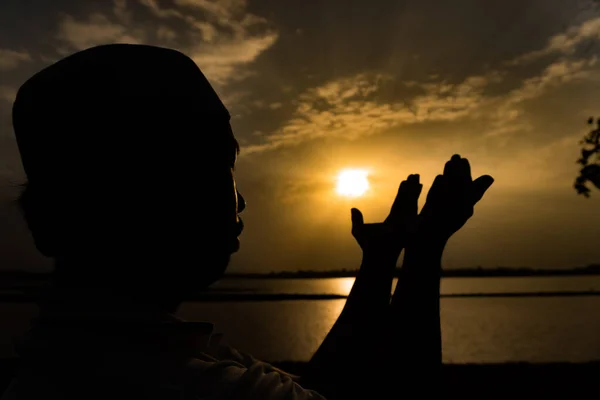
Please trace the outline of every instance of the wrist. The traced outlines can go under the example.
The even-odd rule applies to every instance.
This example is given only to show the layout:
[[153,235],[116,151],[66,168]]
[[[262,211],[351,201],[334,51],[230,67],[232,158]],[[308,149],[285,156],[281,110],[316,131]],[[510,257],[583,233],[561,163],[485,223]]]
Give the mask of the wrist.
[[439,264],[441,267],[441,261],[447,240],[431,238],[427,240],[418,240],[406,248],[404,260],[404,265],[423,264]]
[[390,251],[363,251],[362,260],[362,264],[372,264],[385,265],[393,267],[396,267],[402,249],[398,250]]

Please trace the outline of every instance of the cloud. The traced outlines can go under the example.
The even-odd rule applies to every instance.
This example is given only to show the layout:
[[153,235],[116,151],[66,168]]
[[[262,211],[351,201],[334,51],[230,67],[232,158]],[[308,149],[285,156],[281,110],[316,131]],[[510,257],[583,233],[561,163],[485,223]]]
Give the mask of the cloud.
[[377,98],[383,81],[394,78],[389,76],[360,74],[347,78],[334,80],[301,94],[296,102],[296,109],[291,118],[275,131],[261,136],[265,141],[244,148],[243,154],[250,154],[278,148],[320,138],[341,138],[349,140],[384,132],[397,127],[432,122],[453,122],[469,119],[476,122],[485,122],[485,136],[496,136],[531,130],[531,125],[523,108],[525,103],[535,99],[562,85],[589,77],[597,62],[595,57],[590,59],[574,60],[563,59],[550,64],[536,76],[523,80],[520,86],[509,92],[497,95],[487,95],[486,90],[492,85],[501,83],[503,74],[497,71],[468,77],[458,84],[452,84],[445,81],[426,83],[407,82],[405,86],[421,88],[422,93],[405,102],[379,102]]
[[484,89],[499,78],[495,73],[488,76],[473,76],[456,85],[445,82],[421,84],[408,83],[408,86],[419,86],[423,93],[409,101],[397,102],[378,102],[378,94],[384,83],[393,78],[386,75],[358,74],[350,77],[334,80],[317,87],[308,90],[298,97],[296,109],[291,119],[276,131],[266,136],[266,142],[244,148],[243,154],[250,154],[325,137],[337,137],[351,140],[385,131],[398,126],[435,121],[453,121],[467,117],[482,103]]
[[18,51],[7,49],[0,49],[0,70],[9,70],[13,69],[17,67],[22,63],[26,62],[31,61],[31,57],[29,53],[24,51]]
[[551,37],[544,48],[527,53],[516,58],[508,63],[510,65],[518,65],[526,63],[551,54],[561,53],[569,55],[574,53],[577,48],[577,46],[588,40],[596,40],[600,39],[600,16],[584,22],[580,25],[571,27],[564,32]]
[[151,18],[135,19],[134,9],[124,0],[114,0],[112,14],[104,13],[95,13],[83,18],[76,18],[71,15],[64,15],[60,21],[57,37],[61,43],[67,47],[63,52],[83,49],[101,44],[112,43],[146,43],[178,49],[192,58],[214,84],[223,85],[249,76],[249,72],[242,72],[240,68],[249,65],[261,54],[272,46],[278,38],[278,33],[270,27],[265,19],[247,12],[245,1],[237,1],[229,0],[217,2],[208,1],[174,0],[171,7],[167,7],[155,0],[138,0],[137,4],[150,12]]
[[549,65],[538,75],[524,80],[519,87],[500,97],[493,102],[494,110],[491,114],[492,121],[486,134],[491,137],[520,131],[527,131],[533,128],[527,120],[527,116],[523,110],[524,103],[540,97],[555,88],[578,80],[582,80],[590,77],[593,69],[597,63],[597,58],[593,57],[589,59],[574,60],[562,59]]
[[184,19],[184,14],[177,10],[173,9],[164,9],[160,7],[159,3],[155,0],[139,0],[139,3],[148,8],[156,17],[163,18],[170,18],[172,17]]
[[[187,32],[188,36],[195,36],[199,31],[202,41],[196,41],[182,50],[196,62],[211,81],[220,84],[245,78],[249,74],[242,74],[238,71],[239,67],[250,64],[262,53],[271,47],[278,38],[278,33],[268,26],[267,20],[246,11],[246,2],[238,0],[223,0],[218,2],[198,0],[174,0],[175,6],[180,8],[163,8],[154,0],[139,0],[142,4],[149,8],[158,18],[172,18],[184,21],[189,28]],[[195,14],[202,14],[201,18]]]
[[186,8],[199,10],[207,15],[208,20],[222,26],[228,26],[238,33],[246,34],[247,28],[261,24],[267,23],[266,19],[256,15],[246,12],[247,0],[222,0],[218,1],[202,0],[174,0],[174,4],[182,8]]
[[169,28],[165,26],[159,26],[157,30],[156,34],[159,40],[165,42],[173,42],[177,39],[178,35],[177,34],[174,30]]
[[17,90],[15,88],[8,86],[4,85],[0,85],[0,100],[5,101],[6,101],[12,104],[14,100],[16,97]]
[[[598,61],[596,57],[573,58],[577,46],[587,40],[600,40],[600,17],[586,21],[550,38],[544,47],[507,62],[504,69],[468,77],[459,83],[452,83],[442,80],[424,83],[414,81],[404,82],[405,86],[414,89],[420,89],[421,93],[401,102],[377,101],[382,80],[395,79],[390,76],[361,74],[328,82],[318,87],[309,89],[298,97],[296,110],[288,121],[275,131],[261,136],[263,142],[244,148],[243,154],[251,154],[324,137],[337,137],[351,140],[407,125],[431,122],[448,122],[469,119],[478,123],[486,137],[504,136],[535,129],[525,108],[528,103],[560,87],[574,82],[593,78]],[[502,93],[490,94],[489,87],[500,83],[520,65],[545,55],[561,53],[561,58],[547,65],[535,75],[522,80],[517,88]],[[429,79],[441,79],[438,75]]]
[[64,15],[59,24],[59,30],[57,35],[57,39],[75,50],[82,50],[97,45],[111,43],[139,43],[144,41],[144,37],[139,31],[134,34],[124,25],[110,21],[106,15],[97,13],[90,16],[86,19],[79,20],[70,15]]
[[132,18],[132,14],[127,6],[127,0],[113,0],[113,13],[121,22],[126,23],[130,22]]
[[272,46],[277,39],[277,34],[269,32],[261,35],[249,36],[242,39],[227,39],[209,46],[203,45],[193,47],[188,54],[200,67],[210,80],[219,84],[223,84],[229,81],[241,80],[247,77],[247,74],[236,75],[237,69],[252,62],[262,53]]
[[547,66],[540,75],[525,80],[520,88],[510,93],[513,102],[519,102],[533,98],[538,97],[550,87],[571,82],[571,81],[589,76],[589,68],[594,67],[597,62],[596,56],[588,60],[583,59],[581,60],[560,60]]
[[225,20],[235,14],[239,13],[243,13],[246,7],[246,0],[220,0],[219,2],[207,0],[174,0],[174,3],[179,6],[197,8],[209,13],[221,19]]
[[204,41],[208,43],[212,43],[217,38],[218,34],[217,28],[213,25],[209,23],[202,21],[197,20],[192,17],[187,17],[186,20],[192,27],[198,30],[201,34]]
[[485,100],[484,92],[488,85],[499,82],[502,79],[498,73],[494,72],[486,76],[480,75],[468,77],[462,82],[458,84],[451,84],[444,82],[421,85],[426,90],[425,94],[415,97],[411,102],[411,108],[414,112],[415,116],[415,122],[436,121],[453,121],[467,117],[473,113],[476,109],[480,108]]

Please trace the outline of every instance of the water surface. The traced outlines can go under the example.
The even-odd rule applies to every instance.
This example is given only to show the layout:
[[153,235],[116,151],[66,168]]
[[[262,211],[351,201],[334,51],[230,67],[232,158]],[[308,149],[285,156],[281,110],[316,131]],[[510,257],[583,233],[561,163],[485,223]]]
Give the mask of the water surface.
[[[593,296],[575,297],[507,297],[441,298],[444,361],[462,363],[521,361],[536,362],[567,361],[576,362],[600,359],[600,297]],[[308,360],[326,335],[342,309],[345,300],[295,300],[263,302],[189,302],[182,305],[179,315],[190,320],[203,320],[215,322],[216,331],[223,331],[231,344],[260,358],[268,360]],[[551,292],[600,290],[600,277],[576,277],[494,278],[443,278],[442,283],[442,294]],[[353,278],[330,278],[332,279],[224,280],[216,284],[214,288],[227,292],[315,294],[325,293],[347,295],[353,282]],[[25,303],[0,303],[0,357],[13,355],[11,340],[27,329],[29,319],[37,313],[36,305]]]

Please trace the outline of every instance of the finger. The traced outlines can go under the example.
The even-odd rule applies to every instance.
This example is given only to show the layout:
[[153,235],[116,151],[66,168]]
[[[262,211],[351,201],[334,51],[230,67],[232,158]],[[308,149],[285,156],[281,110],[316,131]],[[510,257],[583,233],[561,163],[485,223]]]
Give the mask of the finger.
[[443,175],[438,175],[434,180],[427,194],[426,201],[419,215],[425,215],[433,212],[439,207],[441,203],[445,201],[447,197],[447,178]]
[[415,192],[417,195],[417,199],[420,194],[421,194],[423,186],[420,182],[420,175],[418,174],[414,174],[409,176],[409,180],[411,183],[411,187]]
[[465,158],[461,158],[458,162],[457,168],[459,171],[462,180],[466,182],[470,183],[472,182],[472,178],[471,169],[469,161]]
[[391,207],[389,213],[384,222],[389,222],[398,219],[401,211],[403,200],[406,196],[407,190],[406,181],[402,181],[399,187],[397,194]]
[[418,210],[418,200],[422,191],[423,186],[420,182],[420,174],[412,174],[408,180],[409,184],[410,196],[409,194],[411,204],[410,205],[411,209],[410,211],[416,214]]
[[442,195],[443,195],[444,189],[446,185],[447,179],[444,175],[437,175],[429,191],[427,196],[427,200],[429,203],[430,199],[440,198],[438,197]]
[[444,170],[444,174],[447,178],[447,182],[452,185],[459,185],[463,187],[467,184],[467,179],[465,173],[464,163],[459,155],[455,154],[446,164]]
[[411,192],[413,196],[413,200],[418,201],[418,197],[419,198],[422,191],[423,186],[420,182],[420,175],[418,174],[414,174],[409,177],[411,185],[410,186]]
[[479,202],[485,193],[494,182],[494,180],[491,176],[487,175],[483,175],[475,180],[473,183],[473,204]]
[[420,179],[420,175],[418,174],[412,174],[407,178],[407,182],[408,182],[412,185],[419,184]]
[[408,176],[406,181],[402,182],[399,188],[398,193],[391,208],[390,213],[385,221],[388,222],[403,222],[403,220],[412,214],[416,215],[418,200],[422,187],[419,182],[419,175],[413,175]]
[[414,176],[414,182],[411,186],[410,203],[407,207],[405,214],[405,222],[407,227],[409,226],[413,227],[417,220],[419,212],[419,199],[422,192],[423,185],[419,182],[420,178],[418,174]]
[[460,160],[460,155],[456,154],[454,154],[449,161],[447,161],[444,167],[444,170],[443,175],[447,176],[451,176],[453,173],[456,167],[456,163]]
[[408,178],[410,178],[410,174],[406,181],[405,180],[400,183],[397,193],[391,208],[390,215],[392,214],[394,210],[401,202],[401,201],[406,194],[408,190],[409,185],[408,182]]
[[[400,193],[402,193],[406,190],[408,183],[408,179],[403,181],[402,181],[400,185],[399,184],[398,193],[396,197],[397,198],[398,198]],[[410,176],[409,177],[410,179]]]
[[353,235],[358,230],[364,225],[364,218],[362,212],[356,208],[352,208],[351,211],[352,231]]
[[412,200],[414,203],[414,208],[415,206],[418,210],[418,200],[422,192],[423,186],[420,182],[420,175],[418,174],[413,174],[415,175],[411,175],[412,179],[411,184],[411,188],[410,186],[412,196]]
[[471,170],[470,165],[467,159],[461,157],[457,154],[452,156],[451,160],[446,163],[444,171],[444,175],[448,177],[448,181],[449,181],[451,185],[456,185],[456,188],[460,190],[465,190],[472,181],[471,174]]
[[423,186],[422,184],[419,184],[417,190],[416,189],[416,194],[417,208],[418,206],[418,199],[419,199],[422,192]]

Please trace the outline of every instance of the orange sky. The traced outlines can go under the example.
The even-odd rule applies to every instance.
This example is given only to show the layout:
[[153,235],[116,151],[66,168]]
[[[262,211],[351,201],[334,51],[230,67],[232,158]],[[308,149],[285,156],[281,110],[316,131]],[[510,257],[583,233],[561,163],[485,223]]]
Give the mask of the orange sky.
[[[590,1],[510,0],[495,3],[471,0],[381,1],[282,1],[119,0],[84,4],[76,1],[30,2],[4,0],[0,6],[0,222],[0,268],[47,269],[48,262],[37,256],[12,200],[23,177],[10,124],[10,104],[18,86],[33,73],[66,54],[103,42],[140,42],[178,48],[191,56],[201,67],[231,110],[233,128],[243,148],[237,168],[239,187],[248,201],[241,251],[234,257],[231,271],[261,271],[303,269],[358,268],[360,253],[350,234],[350,207],[359,206],[368,222],[384,218],[399,182],[411,173],[420,173],[424,186],[423,196],[449,156],[457,152],[471,161],[474,174],[491,174],[497,180],[478,207],[472,220],[448,244],[444,262],[447,267],[493,266],[568,267],[600,262],[600,193],[584,200],[571,188],[577,172],[578,142],[587,131],[586,118],[600,113],[600,64],[597,59],[600,36],[600,11]],[[350,199],[335,195],[335,177],[341,168],[369,168],[372,188],[365,197]]]

